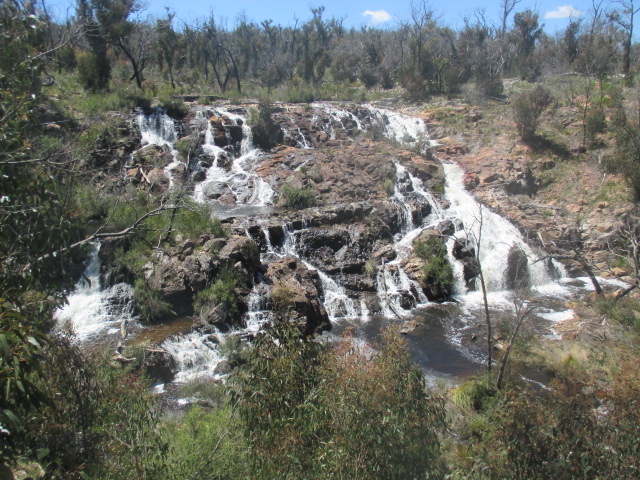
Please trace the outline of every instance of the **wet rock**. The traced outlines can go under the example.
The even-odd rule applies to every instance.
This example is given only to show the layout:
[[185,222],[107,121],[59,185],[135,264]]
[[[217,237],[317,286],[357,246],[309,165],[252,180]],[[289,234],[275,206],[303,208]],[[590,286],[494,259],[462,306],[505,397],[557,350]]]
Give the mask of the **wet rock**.
[[220,262],[231,265],[239,262],[252,273],[258,271],[261,267],[259,249],[255,241],[245,236],[231,236],[220,251],[218,256]]
[[504,188],[509,195],[523,195],[532,196],[537,192],[538,186],[537,181],[531,169],[527,166],[522,168],[514,168],[510,169],[508,178],[505,183]]
[[174,358],[170,354],[158,347],[152,347],[145,350],[144,353],[142,365],[142,369],[146,377],[154,383],[168,383],[172,381],[174,377],[174,373],[176,366]]
[[164,195],[168,191],[170,184],[169,178],[166,174],[163,169],[158,168],[154,168],[147,174],[147,178],[149,182],[150,186],[150,193],[157,195]]
[[525,253],[518,247],[512,247],[509,252],[507,262],[507,269],[505,274],[507,287],[510,291],[527,287],[530,283],[528,268],[528,259]]
[[205,197],[212,200],[214,199],[218,199],[223,196],[229,194],[231,191],[226,183],[212,181],[207,183],[203,187],[202,192]]
[[331,329],[330,322],[326,311],[320,300],[323,294],[322,285],[317,271],[309,270],[304,264],[300,263],[293,257],[286,257],[267,263],[263,281],[270,286],[272,302],[276,298],[285,305],[272,305],[272,308],[280,309],[284,308],[297,313],[302,324],[304,332],[308,335]]
[[221,360],[216,366],[214,370],[214,374],[219,375],[228,375],[232,370],[232,366],[230,362],[226,360]]
[[419,325],[419,323],[415,320],[411,320],[407,322],[401,327],[400,332],[402,334],[407,334],[411,333],[416,330],[416,329]]
[[192,180],[194,182],[200,182],[206,179],[206,171],[202,170],[198,170],[194,172],[193,171]]

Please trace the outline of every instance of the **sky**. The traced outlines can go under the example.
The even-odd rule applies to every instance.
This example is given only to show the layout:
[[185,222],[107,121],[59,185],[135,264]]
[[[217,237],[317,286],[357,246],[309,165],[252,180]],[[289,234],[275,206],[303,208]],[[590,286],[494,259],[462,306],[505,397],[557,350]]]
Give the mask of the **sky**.
[[[213,13],[217,19],[225,19],[228,27],[232,28],[239,14],[243,12],[248,20],[259,22],[270,19],[276,24],[287,26],[294,24],[296,18],[302,23],[312,17],[310,9],[320,6],[325,6],[324,18],[342,18],[344,27],[375,26],[379,28],[392,28],[398,25],[399,20],[410,20],[411,4],[410,0],[249,0],[142,0],[146,6],[144,13],[156,17],[165,16],[167,6],[176,14],[176,20],[191,24]],[[576,18],[588,14],[591,4],[591,0],[522,0],[513,11],[522,11],[530,8],[540,14],[540,23],[544,23],[546,33],[550,35],[563,31],[569,21],[569,17]],[[475,10],[484,9],[485,18],[499,24],[499,0],[489,2],[478,0],[430,0],[429,4],[443,24],[456,28],[463,27],[465,17],[473,19]],[[57,19],[65,18],[67,11],[73,15],[75,0],[44,0]]]

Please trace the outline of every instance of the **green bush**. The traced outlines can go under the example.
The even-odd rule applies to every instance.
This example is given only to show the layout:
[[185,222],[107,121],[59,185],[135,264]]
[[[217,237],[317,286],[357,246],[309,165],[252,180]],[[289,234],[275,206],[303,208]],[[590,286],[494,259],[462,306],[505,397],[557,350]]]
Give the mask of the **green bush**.
[[469,449],[460,464],[454,466],[455,478],[474,479],[544,479],[570,480],[580,478],[617,479],[637,479],[640,472],[640,445],[637,440],[638,424],[640,420],[640,383],[633,368],[626,364],[620,366],[620,373],[606,386],[574,380],[557,381],[547,390],[536,392],[521,388],[507,392],[497,399],[487,413],[483,428],[467,445]]
[[597,307],[601,314],[606,315],[612,320],[618,323],[634,329],[640,335],[640,299],[628,298],[619,299],[615,298],[604,297],[598,299]]
[[149,322],[155,322],[175,314],[171,309],[170,304],[163,300],[159,292],[151,288],[144,278],[137,278],[134,284],[134,297],[136,309],[142,320]]
[[597,134],[603,133],[606,129],[607,123],[605,112],[602,107],[594,107],[589,110],[585,120],[585,125],[586,143],[589,148],[595,148],[597,145]]
[[446,246],[443,239],[435,236],[431,236],[426,241],[420,239],[415,242],[414,247],[414,253],[425,262],[422,271],[421,285],[430,300],[441,299],[449,295],[454,284],[454,277],[452,268],[448,261]]
[[145,479],[164,478],[166,445],[155,431],[159,418],[159,410],[145,383],[125,370],[114,368],[106,357],[94,356],[81,350],[80,346],[67,337],[57,335],[44,349],[40,361],[40,369],[35,380],[49,400],[40,409],[30,411],[22,443],[31,451],[40,453],[48,478],[79,478],[83,476],[108,480],[134,478]]
[[209,234],[215,237],[221,238],[227,236],[227,232],[223,227],[221,221],[217,218],[212,217],[207,205],[197,204],[189,200],[178,209],[174,225],[175,233],[187,238],[196,239],[204,234]]
[[313,191],[308,188],[298,188],[285,183],[282,187],[279,194],[280,196],[279,204],[287,208],[296,209],[302,209],[312,207],[317,205],[317,201]]
[[438,433],[444,425],[444,412],[442,400],[426,391],[423,374],[413,366],[404,342],[395,331],[384,333],[378,356],[374,357],[359,351],[348,341],[332,350],[326,350],[315,342],[307,341],[296,327],[283,320],[269,327],[257,337],[246,368],[236,373],[232,380],[234,396],[250,450],[252,478],[317,479],[351,478],[392,479],[444,478],[445,469],[441,457]]
[[534,138],[540,116],[546,107],[551,104],[552,98],[548,90],[538,84],[536,87],[531,90],[518,94],[512,101],[511,106],[518,133],[523,141],[529,141]]
[[188,113],[188,108],[181,97],[172,96],[167,98],[161,99],[159,101],[161,106],[165,111],[167,115],[173,118],[177,119],[181,119],[185,117]]
[[196,313],[201,312],[205,307],[225,304],[228,312],[228,317],[232,320],[237,320],[241,312],[241,302],[236,290],[239,286],[241,282],[241,277],[235,269],[227,266],[220,272],[215,280],[211,285],[197,293],[194,302],[194,309]]
[[172,480],[193,480],[206,478],[215,479],[228,479],[249,478],[247,448],[236,416],[228,405],[211,410],[207,410],[195,405],[182,417],[165,421],[161,428],[161,434],[168,444],[167,466],[169,471],[164,478]]

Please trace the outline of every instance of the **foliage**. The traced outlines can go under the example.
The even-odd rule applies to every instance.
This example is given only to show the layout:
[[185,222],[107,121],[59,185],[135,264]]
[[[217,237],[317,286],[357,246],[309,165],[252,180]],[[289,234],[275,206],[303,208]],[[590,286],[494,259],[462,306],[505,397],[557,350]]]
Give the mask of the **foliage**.
[[538,85],[532,89],[519,94],[512,100],[512,110],[518,133],[523,141],[531,141],[535,134],[538,124],[539,118],[545,108],[551,103],[552,99],[550,93],[543,87]]
[[446,246],[443,240],[435,236],[431,236],[426,240],[417,240],[414,245],[414,253],[425,262],[422,271],[421,286],[434,298],[440,298],[450,294],[454,281],[453,270],[447,258],[447,253]]
[[605,112],[603,108],[599,106],[597,106],[590,109],[585,119],[585,131],[587,147],[590,148],[595,148],[598,144],[597,139],[597,135],[605,131],[607,124]]
[[269,100],[265,99],[261,99],[257,109],[252,111],[249,121],[252,127],[253,140],[256,145],[267,150],[272,148],[283,140],[283,132],[280,126],[272,119],[273,109]]
[[279,203],[286,208],[297,209],[302,209],[312,207],[318,203],[312,189],[308,188],[299,188],[286,183],[282,187],[279,193],[280,198]]
[[442,405],[439,399],[426,393],[423,374],[412,366],[404,343],[397,334],[389,332],[384,336],[379,355],[372,357],[345,344],[334,351],[326,351],[317,343],[304,339],[296,328],[283,321],[270,327],[257,337],[246,369],[233,378],[234,393],[251,453],[254,478],[370,478],[442,478],[444,470],[440,457],[438,433],[444,422]]
[[70,255],[52,256],[52,254],[80,237],[79,226],[65,214],[65,200],[71,178],[68,169],[58,168],[57,162],[67,159],[58,152],[41,152],[34,147],[34,141],[41,133],[38,109],[40,102],[40,75],[43,69],[42,57],[38,53],[42,47],[42,25],[31,11],[19,8],[19,4],[10,2],[0,4],[0,127],[0,177],[3,181],[0,201],[0,290],[6,299],[19,303],[20,293],[30,288],[41,288],[46,284],[64,281],[64,275],[75,259]]
[[159,100],[162,107],[165,111],[167,115],[173,118],[178,119],[183,119],[188,113],[188,108],[181,97],[172,96],[167,98]]
[[78,474],[87,474],[92,477],[108,479],[141,478],[157,478],[164,470],[164,457],[166,453],[166,446],[154,431],[158,418],[158,411],[146,385],[131,374],[114,369],[105,359],[84,353],[65,336],[56,336],[47,345],[40,360],[42,367],[36,381],[38,387],[51,401],[31,413],[27,418],[29,422],[23,436],[23,444],[33,451],[40,451],[44,457],[47,472],[54,478],[78,478]]
[[640,384],[627,365],[622,365],[620,377],[613,380],[609,388],[582,382],[578,380],[557,382],[551,386],[551,390],[535,394],[525,389],[512,390],[503,395],[495,404],[489,413],[482,438],[473,440],[468,453],[471,463],[462,465],[458,478],[526,479],[535,478],[571,479],[578,478],[627,479],[636,478],[640,467],[638,459],[637,423],[639,419],[638,396]]
[[230,266],[226,266],[220,272],[213,283],[206,288],[198,292],[194,301],[194,311],[201,312],[203,308],[222,304],[226,306],[228,318],[237,319],[240,314],[241,302],[237,290],[241,283],[242,278],[234,268]]
[[248,478],[248,458],[238,419],[229,406],[224,406],[208,411],[194,405],[184,417],[171,419],[165,422],[161,429],[161,435],[166,438],[169,445],[167,458],[168,474],[163,478],[179,480],[195,480],[204,478],[227,479]]
[[612,127],[615,138],[615,149],[612,154],[604,158],[604,164],[606,169],[611,172],[621,174],[631,189],[636,200],[640,200],[640,155],[640,132],[636,122],[629,120],[623,109],[619,108],[614,114],[614,118],[612,122]]
[[598,299],[597,307],[601,314],[605,315],[610,319],[618,323],[632,328],[638,334],[640,334],[640,300],[632,298],[614,298],[604,297]]
[[136,309],[142,320],[149,322],[156,322],[174,314],[169,303],[162,299],[160,292],[152,288],[144,278],[136,278],[134,285],[134,297]]
[[14,444],[14,437],[22,433],[24,426],[21,418],[23,414],[41,406],[46,403],[47,397],[33,381],[34,373],[40,371],[40,360],[42,347],[47,340],[43,333],[33,325],[11,304],[0,299],[0,393],[0,458],[0,463],[7,461],[11,456]]

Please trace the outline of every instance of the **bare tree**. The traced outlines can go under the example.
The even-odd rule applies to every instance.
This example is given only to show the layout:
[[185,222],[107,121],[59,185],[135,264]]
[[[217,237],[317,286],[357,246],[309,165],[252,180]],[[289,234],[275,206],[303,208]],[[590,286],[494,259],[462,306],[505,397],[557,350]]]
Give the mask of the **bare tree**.
[[500,17],[501,21],[500,38],[504,37],[506,33],[507,23],[508,18],[518,4],[521,3],[521,0],[501,0],[500,7]]
[[615,3],[619,5],[620,9],[614,10],[608,14],[610,20],[620,26],[624,30],[622,69],[622,73],[628,78],[630,74],[630,65],[631,49],[633,37],[634,23],[635,14],[640,11],[640,6],[634,5],[634,0],[616,0]]
[[536,307],[522,295],[515,293],[513,297],[513,303],[515,320],[513,325],[513,329],[510,336],[507,346],[500,361],[496,383],[496,388],[501,390],[507,364],[516,339],[525,320],[532,314]]

